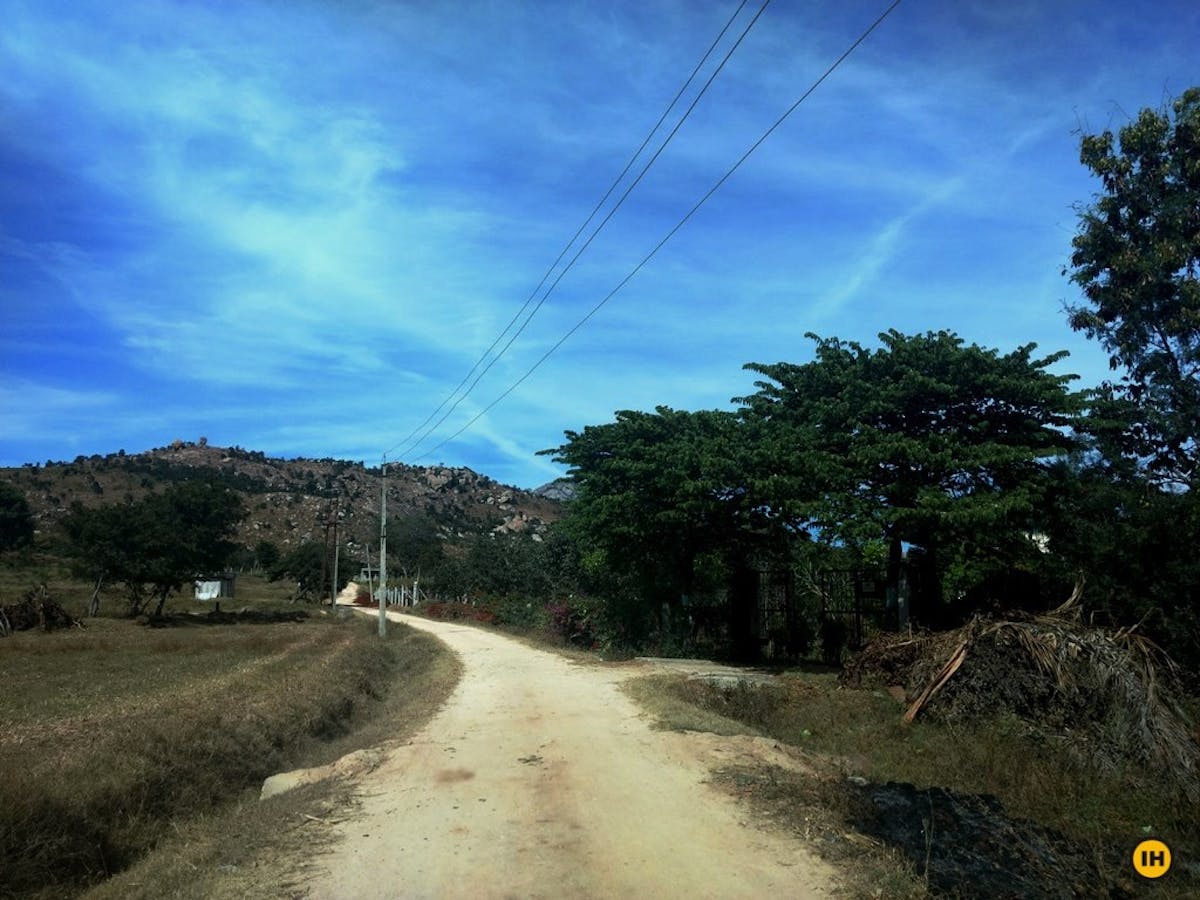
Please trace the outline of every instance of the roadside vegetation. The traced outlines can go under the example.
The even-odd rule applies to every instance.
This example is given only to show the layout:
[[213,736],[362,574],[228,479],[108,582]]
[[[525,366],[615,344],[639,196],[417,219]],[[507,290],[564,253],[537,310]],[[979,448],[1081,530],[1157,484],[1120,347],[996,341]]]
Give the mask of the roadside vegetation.
[[945,718],[903,723],[903,706],[880,685],[856,689],[839,686],[837,673],[791,671],[773,685],[731,684],[667,674],[649,676],[627,684],[627,691],[666,728],[764,735],[796,748],[804,765],[800,772],[771,767],[724,769],[713,780],[750,802],[759,815],[808,839],[824,855],[839,864],[852,897],[988,896],[1124,896],[1147,888],[1128,864],[1132,847],[1146,836],[1163,840],[1172,848],[1181,869],[1153,886],[1156,897],[1192,897],[1200,883],[1192,862],[1200,857],[1200,838],[1193,805],[1154,774],[1130,763],[1099,774],[1062,744],[1037,733],[1011,714],[973,723]]

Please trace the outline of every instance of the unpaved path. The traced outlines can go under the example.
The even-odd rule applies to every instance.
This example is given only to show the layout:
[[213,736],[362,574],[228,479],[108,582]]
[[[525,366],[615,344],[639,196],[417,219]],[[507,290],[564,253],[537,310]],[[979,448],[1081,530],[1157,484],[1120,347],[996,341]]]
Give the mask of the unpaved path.
[[755,830],[735,801],[705,783],[708,762],[752,754],[754,742],[654,732],[617,684],[638,669],[579,664],[498,635],[454,623],[428,621],[391,613],[390,617],[438,636],[461,656],[465,673],[453,696],[422,732],[395,750],[361,783],[362,808],[338,827],[341,838],[310,884],[311,898],[800,898],[830,894],[832,870],[789,835]]

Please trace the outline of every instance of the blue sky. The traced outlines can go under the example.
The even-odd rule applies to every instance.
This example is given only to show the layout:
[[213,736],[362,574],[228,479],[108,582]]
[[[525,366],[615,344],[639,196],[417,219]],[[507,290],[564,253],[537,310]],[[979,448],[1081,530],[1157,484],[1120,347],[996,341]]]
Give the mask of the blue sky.
[[[142,449],[200,437],[278,455],[380,460],[438,405],[507,323],[645,135],[736,6],[732,0],[569,2],[88,2],[0,0],[0,465]],[[1061,306],[1078,295],[1063,275],[1079,204],[1097,189],[1077,158],[1078,132],[1108,129],[1200,82],[1200,6],[1192,2],[904,2],[619,294],[511,395],[455,440],[433,449],[510,385],[643,257],[725,171],[886,6],[886,2],[773,0],[659,160],[517,340],[440,429],[401,461],[466,465],[506,482],[535,487],[560,471],[535,451],[561,443],[563,431],[609,420],[617,408],[720,408],[752,388],[743,363],[809,360],[808,331],[871,343],[880,330],[952,329],[968,340],[1006,350],[1028,341],[1072,355],[1057,367],[1093,385],[1108,373],[1102,352],[1067,327]],[[761,0],[750,0],[732,31],[747,23]]]

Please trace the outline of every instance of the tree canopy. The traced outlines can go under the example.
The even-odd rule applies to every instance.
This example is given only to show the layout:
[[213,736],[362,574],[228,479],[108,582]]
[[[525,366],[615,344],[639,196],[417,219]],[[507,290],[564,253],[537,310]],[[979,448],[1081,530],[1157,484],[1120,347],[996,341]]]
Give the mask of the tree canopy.
[[32,542],[34,531],[33,519],[30,508],[24,494],[8,483],[0,482],[0,552],[15,549],[26,546]]
[[741,549],[755,525],[755,514],[746,476],[747,443],[744,424],[732,413],[712,411],[686,412],[660,406],[654,412],[618,411],[613,422],[566,432],[567,443],[545,453],[566,464],[577,487],[568,527],[596,553],[591,562],[624,579],[643,601],[624,610],[624,625],[632,631],[645,628],[658,607],[676,608],[696,592],[706,557],[728,555]]
[[[325,566],[329,563],[329,557],[325,547],[321,544],[313,541],[303,541],[278,557],[269,571],[269,578],[273,581],[289,578],[297,583],[296,599],[311,599],[319,596],[330,587],[324,583]],[[338,576],[346,575],[350,567],[347,563],[342,569]],[[345,577],[339,577],[339,581],[346,582]]]
[[947,331],[908,336],[892,330],[881,335],[878,349],[816,336],[816,357],[809,363],[748,364],[763,379],[737,412],[618,411],[613,422],[566,433],[567,443],[549,453],[568,466],[578,489],[567,524],[608,570],[624,579],[641,601],[641,612],[677,608],[697,594],[724,589],[733,651],[746,656],[756,603],[750,568],[787,563],[792,553],[809,538],[854,551],[859,559],[888,557],[891,588],[897,589],[903,545],[920,546],[926,560],[929,606],[912,611],[928,624],[937,621],[944,577],[950,594],[976,587],[994,573],[1035,559],[1047,462],[1075,447],[1070,429],[1082,399],[1067,387],[1073,377],[1048,371],[1064,354],[1035,357],[1033,343],[1005,353],[969,344]]
[[1108,353],[1112,368],[1123,372],[1122,382],[1108,386],[1099,394],[1105,418],[1122,415],[1126,427],[1105,432],[1119,451],[1137,457],[1156,480],[1180,486],[1194,487],[1200,454],[1197,444],[1200,417],[1200,87],[1187,90],[1167,109],[1145,109],[1115,135],[1110,131],[1082,137],[1080,160],[1101,182],[1102,191],[1081,212],[1070,268],[1071,279],[1082,288],[1086,302],[1068,309],[1071,326],[1098,340]]
[[881,347],[872,350],[855,343],[809,335],[816,341],[816,358],[807,364],[749,364],[747,368],[764,376],[757,393],[742,399],[744,416],[764,422],[768,441],[782,449],[773,462],[785,485],[793,514],[807,519],[824,540],[857,547],[882,540],[890,549],[892,580],[903,543],[917,545],[936,560],[932,573],[951,576],[958,591],[980,582],[992,565],[1006,565],[1034,551],[1029,534],[1037,530],[1045,460],[1063,454],[1074,445],[1069,429],[1082,401],[1066,387],[1073,377],[1047,371],[1065,352],[1035,359],[1033,343],[1005,354],[971,344],[946,331],[907,336],[893,330],[880,335]]
[[131,614],[141,613],[152,599],[157,601],[154,615],[161,615],[168,596],[197,577],[222,568],[235,548],[230,538],[245,512],[239,496],[218,485],[202,481],[175,483],[160,493],[151,494],[139,501],[91,508],[76,505],[62,523],[69,553],[74,559],[74,571],[96,581],[121,582],[126,586]]

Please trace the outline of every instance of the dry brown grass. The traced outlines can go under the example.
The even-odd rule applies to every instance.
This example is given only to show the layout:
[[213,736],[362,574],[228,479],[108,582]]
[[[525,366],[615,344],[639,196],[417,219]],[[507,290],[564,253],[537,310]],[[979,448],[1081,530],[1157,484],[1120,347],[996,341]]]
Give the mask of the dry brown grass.
[[[246,898],[288,898],[305,896],[304,883],[311,865],[332,840],[332,826],[354,812],[353,788],[345,782],[334,780],[308,785],[261,802],[256,788],[247,789],[211,814],[175,821],[162,842],[134,866],[85,894],[87,900],[156,900],[166,897],[182,900],[242,900]],[[354,731],[316,747],[314,752],[303,755],[295,764],[304,766],[324,764],[352,750],[406,739],[435,713],[456,684],[461,670],[457,658],[432,637],[407,629],[389,629],[389,641],[399,641],[403,651],[399,665],[391,674],[391,688],[378,704],[373,716]]]
[[[436,705],[448,692],[456,673],[434,664],[444,652],[435,641],[406,629],[394,629],[388,641],[380,642],[369,624],[320,616],[304,623],[146,628],[129,621],[97,619],[83,631],[19,634],[0,642],[0,717],[7,725],[0,735],[0,858],[4,871],[0,895],[66,897],[127,867],[165,840],[202,826],[228,802],[279,770],[331,761],[354,744],[353,731],[369,744],[401,726],[391,715],[423,714],[425,702],[406,707],[392,702],[396,677],[413,683],[437,669],[428,695]],[[389,714],[387,725],[361,727],[381,712]],[[144,896],[165,896],[152,886]],[[259,810],[246,809],[249,822]]]

